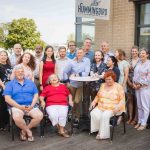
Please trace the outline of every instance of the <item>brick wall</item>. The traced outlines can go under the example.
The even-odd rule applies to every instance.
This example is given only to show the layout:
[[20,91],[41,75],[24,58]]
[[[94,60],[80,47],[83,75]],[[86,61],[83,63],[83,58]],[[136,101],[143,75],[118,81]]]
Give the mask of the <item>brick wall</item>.
[[127,55],[129,55],[129,51],[130,49],[134,44],[134,40],[135,22],[135,7],[133,2],[129,2],[129,0],[111,0],[111,9],[110,20],[108,21],[100,20],[96,20],[95,33],[95,49],[99,49],[101,41],[104,40],[108,41],[110,44],[111,49],[116,50],[114,49],[120,48],[126,51]]

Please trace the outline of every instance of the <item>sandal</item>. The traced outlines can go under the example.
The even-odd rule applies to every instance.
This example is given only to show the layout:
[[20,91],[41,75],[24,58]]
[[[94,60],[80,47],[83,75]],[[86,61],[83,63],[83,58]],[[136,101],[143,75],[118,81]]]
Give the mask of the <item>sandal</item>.
[[32,134],[31,130],[28,130],[27,133],[27,138],[28,136],[27,140],[30,142],[33,142],[34,140],[34,138]]
[[6,128],[2,128],[4,127],[0,128],[0,131],[6,131]]
[[64,133],[60,133],[60,135],[66,138],[69,138],[70,137],[67,133],[63,132]]
[[28,141],[30,142],[34,142],[34,137],[32,136],[28,136]]
[[132,120],[130,119],[125,123],[130,124],[131,124]]
[[101,138],[100,139],[100,134],[97,134],[96,139],[96,140],[100,140]]
[[22,130],[20,133],[20,140],[22,141],[26,141],[27,139],[26,135]]
[[139,123],[135,125],[134,128],[136,129],[140,127],[140,124]]
[[146,129],[146,125],[142,125],[138,128],[136,129],[139,131],[141,131]]
[[[65,129],[64,128],[64,133],[68,134],[68,131]],[[61,134],[60,130],[58,130],[58,134]]]
[[133,120],[133,122],[132,120],[130,124],[132,125],[136,125],[137,123],[137,121]]

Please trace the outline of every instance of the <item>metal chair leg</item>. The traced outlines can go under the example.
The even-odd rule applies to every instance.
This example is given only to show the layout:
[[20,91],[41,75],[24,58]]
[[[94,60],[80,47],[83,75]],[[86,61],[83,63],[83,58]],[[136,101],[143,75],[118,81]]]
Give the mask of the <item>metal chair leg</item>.
[[124,111],[122,117],[123,115],[123,122],[124,134],[126,134],[126,117]]
[[12,116],[12,111],[11,109],[10,120],[10,129],[12,141],[14,141],[14,124]]
[[40,137],[43,138],[44,136],[44,117],[41,121],[40,126]]
[[113,138],[114,130],[115,126],[113,126],[111,134],[111,137],[110,139],[112,142]]
[[71,136],[74,132],[73,121],[74,117],[73,113],[73,109],[72,107],[71,114]]

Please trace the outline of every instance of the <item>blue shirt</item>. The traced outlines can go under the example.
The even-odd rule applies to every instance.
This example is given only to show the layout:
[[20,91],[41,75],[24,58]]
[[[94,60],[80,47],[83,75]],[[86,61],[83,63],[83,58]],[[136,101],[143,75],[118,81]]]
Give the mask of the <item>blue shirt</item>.
[[93,62],[94,56],[94,50],[89,50],[89,51],[85,53],[84,57],[89,58],[91,62]]
[[[67,66],[64,71],[64,79],[66,80],[70,78],[68,77],[72,74],[79,74],[80,76],[84,76],[84,77],[89,75],[90,69],[90,60],[87,58],[83,57],[81,61],[76,60],[72,60]],[[70,84],[74,87],[78,88],[78,87],[82,86],[82,82],[74,81],[70,80]]]
[[76,56],[76,52],[73,53],[73,54],[69,52],[67,52],[67,57],[71,59],[74,59]]
[[20,84],[17,79],[13,79],[13,80],[7,83],[5,89],[3,93],[3,95],[7,95],[11,96],[12,99],[16,102],[21,105],[31,105],[34,95],[38,93],[38,91],[36,85],[32,81],[28,79],[24,79],[24,81],[23,85]]

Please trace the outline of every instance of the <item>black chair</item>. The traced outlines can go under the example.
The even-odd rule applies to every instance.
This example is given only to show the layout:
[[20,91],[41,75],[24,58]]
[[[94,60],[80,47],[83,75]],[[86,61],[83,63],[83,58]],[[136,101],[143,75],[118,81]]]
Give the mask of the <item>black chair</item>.
[[[14,130],[15,126],[15,123],[12,116],[13,116],[12,109],[10,108],[9,107],[10,116],[9,120],[10,118],[9,125],[9,129],[8,129],[11,134],[11,138],[13,142],[15,138]],[[24,115],[24,119],[26,123],[29,123],[30,122],[32,118],[30,116],[26,115]],[[42,125],[40,122],[40,135],[42,138]],[[40,109],[41,111],[41,108]]]
[[117,115],[116,117],[116,115],[111,117],[110,120],[110,125],[112,125],[112,129],[110,139],[111,142],[113,140],[114,130],[114,129],[117,125],[118,118],[121,117],[122,117],[123,129],[123,134],[126,134],[126,115],[124,111],[121,115]]
[[147,121],[147,127],[145,128],[150,129],[150,113]]
[[40,133],[41,138],[44,138],[44,131],[46,130],[44,130],[47,122],[50,122],[48,116],[47,112],[46,114],[46,109],[45,109],[42,107],[41,106],[41,110],[43,114],[43,119],[41,120],[40,127],[41,131],[40,129],[41,132]]
[[[125,112],[123,112],[119,115],[115,115],[110,118],[110,124],[112,127],[110,138],[111,143],[113,140],[114,130],[117,125],[118,119],[120,117],[122,117],[123,129],[123,134],[126,134],[126,116]],[[89,111],[89,115],[90,113],[94,108],[93,108]],[[88,133],[91,134],[91,133],[92,132]],[[90,132],[90,129],[89,130]]]

